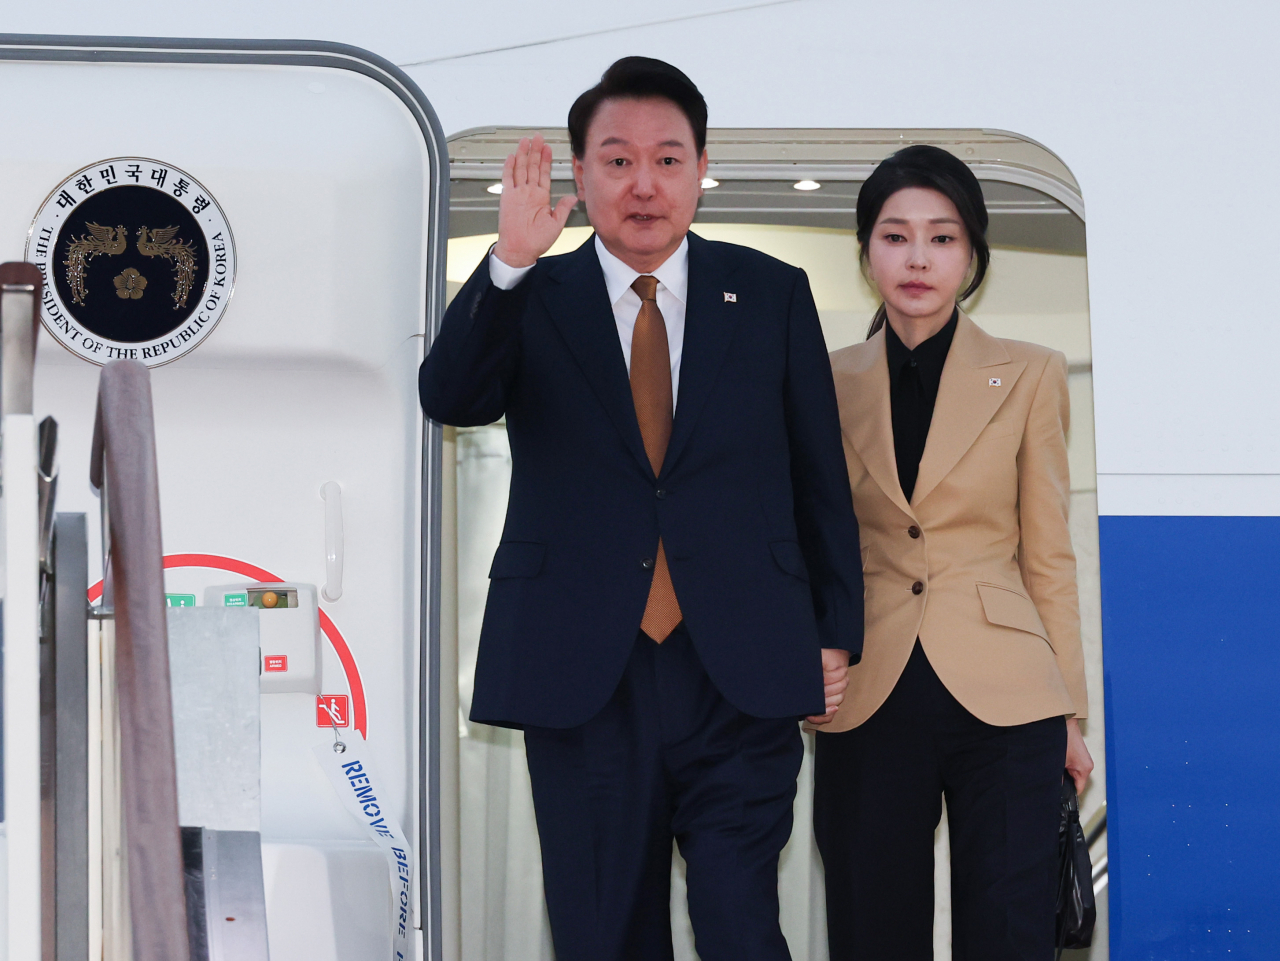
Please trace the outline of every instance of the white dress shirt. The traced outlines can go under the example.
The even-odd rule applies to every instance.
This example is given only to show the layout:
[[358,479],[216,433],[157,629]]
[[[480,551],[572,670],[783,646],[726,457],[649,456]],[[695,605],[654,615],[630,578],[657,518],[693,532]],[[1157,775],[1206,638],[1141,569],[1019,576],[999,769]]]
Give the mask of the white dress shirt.
[[[686,237],[674,253],[651,274],[658,279],[656,300],[665,322],[670,356],[673,397],[673,407],[678,398],[679,376],[684,336],[688,283],[688,242]],[[633,331],[642,302],[631,285],[641,274],[610,253],[596,235],[595,249],[600,262],[622,350],[629,375]],[[513,289],[533,267],[514,268],[504,263],[491,253],[489,257],[490,278],[496,287],[505,290]]]

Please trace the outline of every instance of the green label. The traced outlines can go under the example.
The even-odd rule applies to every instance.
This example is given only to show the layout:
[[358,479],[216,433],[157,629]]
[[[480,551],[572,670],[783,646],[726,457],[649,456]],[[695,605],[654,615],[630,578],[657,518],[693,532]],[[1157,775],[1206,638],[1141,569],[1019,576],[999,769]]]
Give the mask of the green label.
[[248,598],[246,593],[237,593],[235,594],[228,594],[224,595],[224,606],[231,607],[244,607],[248,606]]
[[192,594],[176,594],[166,593],[166,607],[192,607],[196,606],[196,595]]

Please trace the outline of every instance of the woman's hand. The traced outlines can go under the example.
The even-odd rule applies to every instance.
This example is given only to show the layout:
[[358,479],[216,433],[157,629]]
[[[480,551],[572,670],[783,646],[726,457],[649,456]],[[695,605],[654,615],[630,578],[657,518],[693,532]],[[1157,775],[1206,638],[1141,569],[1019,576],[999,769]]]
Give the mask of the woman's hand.
[[849,653],[841,649],[822,649],[821,654],[823,671],[826,711],[824,715],[808,717],[807,721],[813,725],[824,725],[831,721],[843,700],[848,684]]
[[1067,744],[1065,769],[1072,777],[1075,783],[1077,794],[1082,793],[1094,767],[1094,763],[1080,730],[1078,720],[1073,717],[1067,720]]
[[575,195],[564,196],[554,208],[550,204],[552,151],[539,133],[531,140],[522,137],[515,153],[507,157],[502,176],[503,189],[499,201],[499,238],[493,252],[502,263],[514,268],[530,267],[550,248],[560,234],[578,200]]

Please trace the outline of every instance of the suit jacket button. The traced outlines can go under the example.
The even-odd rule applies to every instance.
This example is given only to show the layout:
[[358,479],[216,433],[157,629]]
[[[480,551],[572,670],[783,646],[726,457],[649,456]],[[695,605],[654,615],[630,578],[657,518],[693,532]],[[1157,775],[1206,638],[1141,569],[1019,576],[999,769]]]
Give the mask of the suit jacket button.
[[911,590],[914,595],[919,595],[924,592],[924,587],[923,582],[917,581],[913,583]]
[[916,539],[920,537],[921,533],[920,529],[917,526],[913,525],[907,529],[907,532],[911,538]]
[[654,566],[654,560],[651,558],[644,558],[641,562],[642,568],[646,570],[651,570]]
[[667,490],[659,488],[655,491],[657,499],[664,499],[667,495]]

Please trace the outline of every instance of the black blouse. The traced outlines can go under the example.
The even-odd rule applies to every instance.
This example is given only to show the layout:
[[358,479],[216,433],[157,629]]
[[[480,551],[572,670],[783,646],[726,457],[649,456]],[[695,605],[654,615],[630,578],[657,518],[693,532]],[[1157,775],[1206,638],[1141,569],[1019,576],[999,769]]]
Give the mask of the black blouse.
[[943,369],[958,323],[958,308],[948,322],[939,332],[911,350],[904,345],[889,323],[885,322],[886,350],[889,374],[892,425],[897,472],[903,493],[909,503],[916,484],[921,457],[924,451]]

